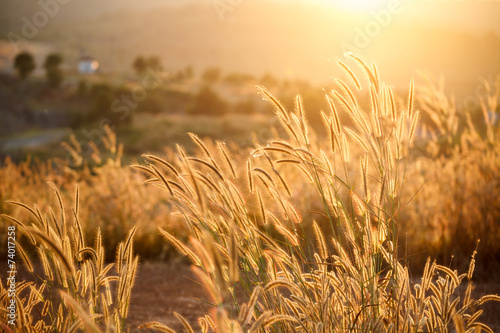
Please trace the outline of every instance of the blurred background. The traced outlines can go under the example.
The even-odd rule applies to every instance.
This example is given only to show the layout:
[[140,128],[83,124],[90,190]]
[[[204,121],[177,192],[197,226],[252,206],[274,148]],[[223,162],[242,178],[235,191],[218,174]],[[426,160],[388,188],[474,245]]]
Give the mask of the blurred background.
[[[0,6],[0,110],[2,117],[0,129],[0,155],[24,158],[29,152],[45,157],[62,152],[53,143],[68,135],[68,128],[76,131],[77,137],[87,139],[103,118],[117,128],[119,137],[124,139],[127,154],[159,149],[167,140],[184,140],[186,132],[198,130],[196,123],[184,124],[182,115],[218,115],[217,119],[208,117],[209,126],[201,125],[203,134],[213,137],[221,133],[220,128],[228,129],[225,134],[241,143],[246,141],[249,133],[263,127],[270,127],[269,120],[258,117],[270,110],[255,94],[255,84],[264,85],[285,102],[300,92],[316,117],[324,106],[323,87],[327,87],[340,72],[336,62],[346,52],[354,52],[375,61],[383,78],[400,90],[407,89],[409,80],[423,73],[446,77],[445,92],[453,92],[460,102],[475,95],[481,79],[491,80],[500,68],[500,6],[497,1],[341,0],[304,1],[224,0],[147,0],[139,2],[126,0],[41,0],[37,1],[1,1]],[[227,113],[253,115],[245,124],[250,128],[241,128],[242,121],[233,122],[234,117],[220,120]],[[159,123],[170,128],[169,133],[144,130]],[[16,67],[15,57],[26,52],[32,59]],[[145,81],[156,83],[145,87]],[[52,64],[46,64],[51,54]]]

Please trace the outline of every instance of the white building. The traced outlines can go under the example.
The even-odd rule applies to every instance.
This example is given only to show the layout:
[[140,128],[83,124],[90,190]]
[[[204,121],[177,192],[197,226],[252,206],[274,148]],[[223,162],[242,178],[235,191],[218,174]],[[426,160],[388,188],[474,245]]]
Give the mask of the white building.
[[78,67],[78,69],[79,73],[84,74],[91,74],[95,73],[98,69],[99,67],[99,63],[95,58],[88,56],[81,56],[79,60]]

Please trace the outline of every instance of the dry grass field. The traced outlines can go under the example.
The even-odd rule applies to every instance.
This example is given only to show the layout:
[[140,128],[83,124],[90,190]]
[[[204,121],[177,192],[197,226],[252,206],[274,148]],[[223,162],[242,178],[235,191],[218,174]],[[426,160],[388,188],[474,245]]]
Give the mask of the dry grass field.
[[[486,95],[481,98],[479,110],[457,110],[452,99],[431,83],[420,85],[411,81],[405,94],[397,94],[381,78],[375,65],[351,53],[337,65],[344,74],[324,96],[329,109],[321,113],[325,130],[316,132],[308,123],[308,112],[298,94],[294,109],[287,109],[267,89],[259,87],[259,95],[273,105],[277,119],[272,138],[262,141],[256,136],[251,147],[240,147],[230,142],[206,140],[194,133],[187,134],[197,148],[189,155],[181,144],[160,154],[144,153],[142,160],[122,166],[122,147],[113,131],[106,128],[100,148],[94,144],[91,157],[82,157],[82,147],[75,139],[63,144],[70,158],[16,163],[5,160],[0,169],[0,204],[2,235],[15,236],[15,257],[7,237],[0,238],[0,255],[11,260],[24,277],[7,280],[8,263],[2,260],[0,291],[0,324],[4,332],[134,332],[138,330],[167,332],[492,332],[499,329],[494,313],[499,312],[498,288],[475,282],[476,272],[481,281],[498,282],[500,255],[498,222],[500,218],[500,150],[498,112],[500,81],[485,84]],[[9,304],[15,299],[16,317],[14,325],[9,324]],[[150,258],[170,265],[149,263]]]

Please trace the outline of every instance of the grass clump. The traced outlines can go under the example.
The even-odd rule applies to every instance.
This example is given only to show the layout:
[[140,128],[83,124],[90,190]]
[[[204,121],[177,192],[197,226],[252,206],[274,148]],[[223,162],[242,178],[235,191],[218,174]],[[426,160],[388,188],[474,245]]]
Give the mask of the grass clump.
[[[11,223],[17,230],[17,237],[26,236],[31,244],[22,246],[17,239],[16,250],[33,278],[16,281],[15,286],[16,313],[15,326],[3,327],[8,332],[76,332],[80,331],[91,332],[122,332],[130,303],[131,292],[138,264],[138,256],[133,255],[133,240],[137,227],[132,228],[126,240],[118,245],[115,263],[106,264],[101,229],[96,230],[94,246],[91,246],[84,235],[82,224],[79,217],[79,190],[76,186],[74,204],[70,213],[66,209],[59,191],[53,183],[49,183],[53,190],[58,204],[58,212],[50,207],[44,215],[36,204],[32,207],[14,200],[6,203],[23,208],[31,215],[31,223],[23,222],[9,215],[1,214],[2,219]],[[0,284],[0,300],[3,310],[7,308],[10,298],[9,291],[3,278]],[[36,248],[36,257],[42,265],[33,264],[28,248]],[[0,311],[0,322],[8,323],[9,319],[7,311]],[[19,270],[18,266],[11,270]]]
[[[475,262],[473,255],[467,273],[460,274],[455,270],[428,260],[420,279],[413,278],[400,253],[399,242],[401,210],[413,199],[403,190],[407,180],[408,158],[417,130],[420,113],[414,106],[414,87],[412,82],[406,103],[399,105],[391,87],[380,81],[376,67],[351,54],[349,59],[360,68],[367,84],[362,88],[363,80],[347,65],[340,63],[354,88],[342,80],[337,80],[337,88],[325,95],[331,110],[322,114],[328,136],[317,138],[308,125],[301,98],[297,96],[295,111],[290,113],[266,89],[260,88],[261,95],[274,104],[277,118],[288,136],[276,138],[256,147],[244,163],[239,163],[228,154],[223,144],[212,145],[191,134],[192,139],[199,147],[199,155],[190,156],[178,145],[176,162],[149,155],[145,156],[149,163],[137,167],[149,176],[148,182],[164,189],[192,235],[187,243],[176,238],[174,234],[160,228],[161,234],[193,263],[195,272],[206,289],[214,311],[199,320],[202,332],[405,332],[492,331],[479,320],[482,311],[477,308],[487,301],[500,301],[500,296],[488,295],[476,300],[471,299],[472,279]],[[300,210],[294,204],[296,187],[310,187],[310,206],[318,210]],[[363,88],[369,95],[371,105],[362,109],[356,97]],[[169,328],[155,321],[142,326],[170,332]],[[352,120],[353,127],[343,126],[341,112],[347,113]],[[238,302],[237,291],[242,290],[247,294],[247,302]],[[180,318],[187,331],[194,331],[185,320]]]
[[[498,170],[500,166],[500,144],[498,140],[500,133],[498,118],[498,99],[500,95],[500,76],[493,82],[481,82],[484,94],[477,97],[479,108],[459,108],[454,100],[446,96],[439,87],[429,83],[418,95],[423,110],[424,118],[432,120],[422,127],[422,137],[417,144],[419,156],[409,169],[411,181],[406,186],[407,193],[418,191],[409,209],[405,210],[402,224],[403,236],[408,238],[408,253],[424,252],[444,262],[452,259],[455,266],[466,270],[470,254],[474,250],[479,237],[481,249],[476,256],[477,260],[481,265],[478,270],[480,278],[498,281],[496,272],[499,270],[500,246],[497,241],[500,236],[497,225],[500,220],[500,184],[498,180]],[[412,258],[414,264],[421,265],[425,262],[425,258]],[[418,222],[418,227],[414,227],[414,222]]]

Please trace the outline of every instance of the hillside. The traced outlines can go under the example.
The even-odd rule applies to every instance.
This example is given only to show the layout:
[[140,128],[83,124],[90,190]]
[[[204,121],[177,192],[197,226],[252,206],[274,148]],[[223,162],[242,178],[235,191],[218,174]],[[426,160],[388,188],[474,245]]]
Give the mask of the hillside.
[[[68,66],[74,66],[81,51],[84,50],[99,59],[104,70],[118,71],[129,70],[134,57],[140,54],[160,55],[166,69],[175,69],[191,65],[199,71],[209,66],[219,66],[224,70],[250,73],[259,76],[268,71],[282,78],[305,77],[314,82],[326,82],[335,72],[330,60],[338,58],[350,46],[354,46],[354,50],[377,62],[394,84],[405,82],[420,69],[445,74],[454,90],[465,90],[475,86],[479,77],[500,71],[500,39],[497,34],[500,29],[492,18],[499,13],[500,6],[486,3],[471,9],[465,4],[454,4],[453,11],[444,4],[431,2],[425,6],[433,6],[432,15],[423,16],[423,9],[411,3],[401,5],[401,14],[378,18],[372,13],[350,13],[331,7],[305,5],[299,2],[270,2],[249,1],[221,12],[214,7],[214,3],[179,1],[172,2],[146,1],[139,5],[130,1],[84,2],[75,0],[65,5],[34,37],[27,40],[46,42],[64,54]],[[34,5],[22,4],[3,4],[0,33],[6,40],[10,31],[21,35],[22,25],[21,16],[29,17],[39,9]],[[483,18],[480,25],[478,15]]]

